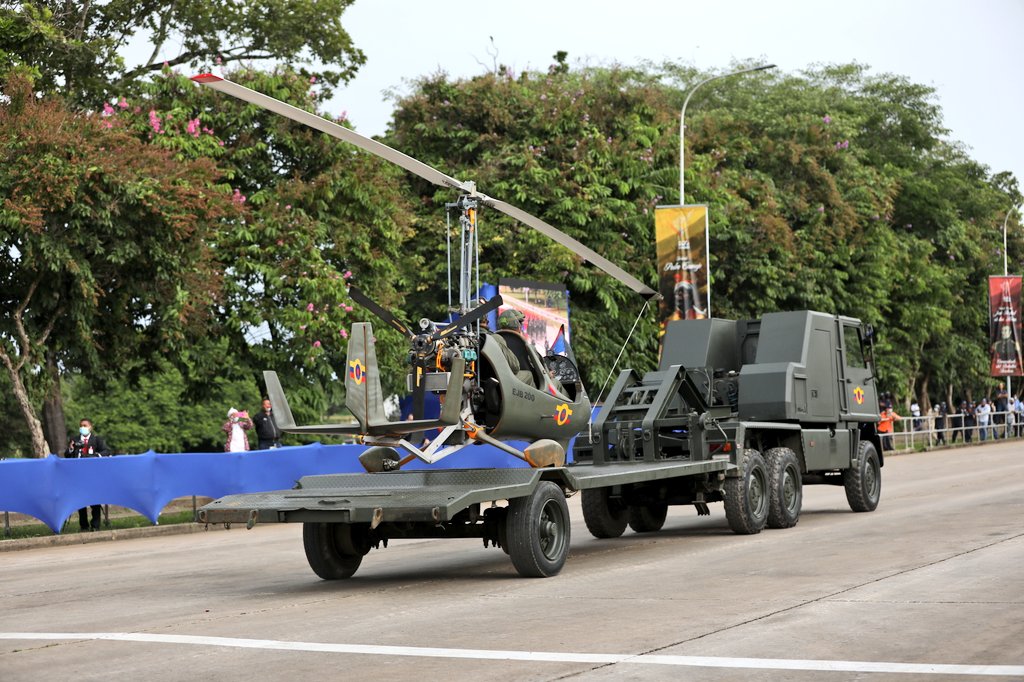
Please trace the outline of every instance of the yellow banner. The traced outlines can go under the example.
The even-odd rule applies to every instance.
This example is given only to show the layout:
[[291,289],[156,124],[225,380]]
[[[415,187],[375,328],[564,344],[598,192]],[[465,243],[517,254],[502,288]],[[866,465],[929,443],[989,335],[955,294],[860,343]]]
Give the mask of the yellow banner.
[[707,205],[687,206],[662,206],[655,209],[656,246],[659,272],[659,292],[664,296],[659,305],[659,322],[663,327],[670,320],[706,318],[710,313],[710,293],[708,283],[708,218]]

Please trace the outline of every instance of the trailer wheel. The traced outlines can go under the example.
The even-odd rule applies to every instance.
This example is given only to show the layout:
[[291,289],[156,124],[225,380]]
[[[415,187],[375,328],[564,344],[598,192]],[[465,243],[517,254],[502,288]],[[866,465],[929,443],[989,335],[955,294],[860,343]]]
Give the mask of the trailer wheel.
[[738,534],[757,534],[763,529],[767,521],[769,504],[768,484],[765,461],[758,451],[745,447],[740,463],[740,476],[727,478],[724,484],[724,501],[727,520],[731,529]]
[[648,505],[631,505],[628,509],[628,522],[629,526],[634,532],[639,533],[655,532],[659,530],[663,527],[667,517],[668,505],[655,503]]
[[570,539],[570,523],[568,507],[562,488],[549,481],[541,481],[530,496],[510,500],[507,522],[507,532],[510,558],[517,572],[524,577],[548,577],[556,575],[562,569],[568,554]]
[[802,505],[802,482],[799,462],[795,454],[790,448],[781,447],[769,449],[765,454],[769,483],[769,511],[766,525],[770,528],[788,528],[797,525]]
[[613,538],[621,536],[626,528],[628,517],[627,508],[620,501],[610,499],[610,488],[606,487],[586,489],[581,491],[581,502],[584,519],[588,530],[593,536],[600,539]]
[[352,530],[349,524],[339,523],[318,523],[308,522],[303,524],[303,544],[308,563],[314,572],[321,578],[325,580],[347,579],[354,575],[361,563],[364,552],[345,551],[346,546],[351,550],[357,543],[353,542]]
[[856,466],[843,471],[842,476],[848,502],[852,510],[856,512],[869,512],[875,510],[879,502],[881,486],[880,464],[877,452],[874,446],[871,442],[864,440],[860,444]]

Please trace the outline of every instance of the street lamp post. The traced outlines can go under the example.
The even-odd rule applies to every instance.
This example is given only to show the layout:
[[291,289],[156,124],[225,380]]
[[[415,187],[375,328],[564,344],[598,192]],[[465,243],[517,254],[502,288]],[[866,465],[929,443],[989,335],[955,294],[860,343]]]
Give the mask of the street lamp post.
[[775,68],[775,64],[769,64],[714,76],[705,79],[697,83],[689,92],[683,104],[680,115],[680,184],[679,201],[680,205],[685,205],[685,181],[684,177],[685,161],[685,113],[688,104],[695,91],[703,85],[714,80],[768,69]]

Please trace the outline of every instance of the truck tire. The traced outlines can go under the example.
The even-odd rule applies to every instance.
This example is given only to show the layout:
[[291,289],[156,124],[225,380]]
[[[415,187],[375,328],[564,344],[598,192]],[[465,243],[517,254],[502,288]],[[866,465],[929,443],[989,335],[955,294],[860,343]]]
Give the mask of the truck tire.
[[628,509],[628,525],[634,532],[639,533],[655,532],[659,530],[663,527],[667,517],[668,504],[656,504],[646,505],[631,505]]
[[769,487],[769,511],[766,525],[770,528],[789,528],[797,525],[802,505],[802,480],[799,462],[795,454],[790,448],[781,447],[769,449],[765,454]]
[[558,574],[567,559],[570,542],[570,521],[568,507],[562,488],[549,481],[541,481],[530,496],[510,500],[507,521],[507,533],[510,559],[518,573],[524,577],[549,577]]
[[345,552],[341,547],[353,545],[349,524],[339,523],[321,523],[305,522],[303,526],[303,544],[308,563],[316,575],[325,580],[347,579],[354,575],[362,561],[363,553]]
[[604,539],[618,537],[622,535],[627,525],[628,519],[627,508],[618,501],[610,499],[610,488],[606,487],[586,489],[581,491],[581,502],[584,519],[588,530],[595,538]]
[[768,479],[764,460],[758,451],[745,447],[740,462],[740,476],[727,478],[724,484],[724,498],[726,517],[730,527],[736,534],[757,534],[763,529],[767,521],[769,504]]
[[874,446],[871,442],[864,440],[860,444],[856,466],[850,468],[843,471],[842,476],[848,502],[853,512],[869,512],[875,510],[879,502],[881,489],[880,464],[877,452]]

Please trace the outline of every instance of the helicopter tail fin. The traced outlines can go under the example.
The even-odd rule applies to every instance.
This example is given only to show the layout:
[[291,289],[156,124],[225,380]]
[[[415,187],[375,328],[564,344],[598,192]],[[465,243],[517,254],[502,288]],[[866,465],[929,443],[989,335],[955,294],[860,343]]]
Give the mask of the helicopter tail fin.
[[267,396],[271,402],[274,412],[274,418],[275,422],[280,429],[284,430],[295,426],[295,422],[280,381],[275,371],[263,371],[267,392]]
[[379,425],[387,422],[383,406],[383,399],[371,323],[354,323],[348,344],[348,352],[345,371],[346,406],[357,419],[364,432],[371,426]]

